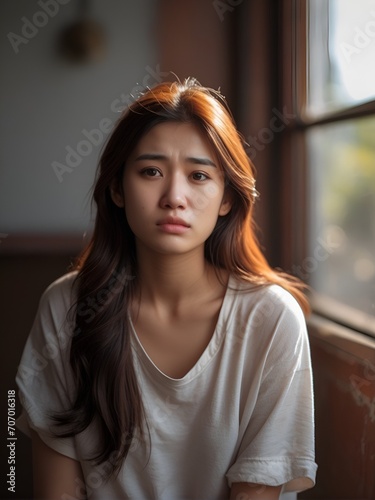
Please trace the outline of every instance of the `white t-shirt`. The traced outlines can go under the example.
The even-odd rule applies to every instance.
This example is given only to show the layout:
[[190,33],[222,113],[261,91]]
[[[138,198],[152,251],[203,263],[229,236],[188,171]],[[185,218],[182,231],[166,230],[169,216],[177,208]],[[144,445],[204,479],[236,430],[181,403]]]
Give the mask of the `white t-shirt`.
[[[93,423],[82,433],[72,438],[56,438],[51,435],[52,424],[48,416],[51,411],[60,411],[69,407],[74,399],[75,388],[69,361],[71,329],[65,317],[74,297],[72,285],[75,274],[71,273],[54,282],[42,296],[38,312],[23,354],[17,375],[20,399],[24,410],[17,427],[27,433],[29,427],[33,428],[48,446],[63,454],[80,461],[90,499],[150,499],[173,500],[185,499],[214,500],[228,498],[232,482],[248,482],[272,485],[284,485],[283,491],[299,491],[313,486],[315,481],[313,403],[311,364],[305,321],[299,305],[290,294],[278,286],[255,287],[230,278],[214,333],[207,347],[194,367],[181,380],[168,377],[156,367],[143,348],[134,330],[131,332],[135,369],[145,408],[151,441],[151,448],[136,435],[118,476],[105,483],[104,476],[109,464],[95,466],[87,459],[96,447],[98,434]],[[77,482],[77,499],[83,486]]]

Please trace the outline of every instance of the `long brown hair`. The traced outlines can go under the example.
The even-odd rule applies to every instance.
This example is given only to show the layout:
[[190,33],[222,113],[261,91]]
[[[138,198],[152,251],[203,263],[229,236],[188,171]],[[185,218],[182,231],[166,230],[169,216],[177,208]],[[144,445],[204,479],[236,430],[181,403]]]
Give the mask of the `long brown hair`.
[[227,215],[219,218],[215,228],[205,244],[205,258],[218,269],[223,268],[238,278],[259,285],[273,283],[279,284],[295,297],[304,311],[308,312],[308,303],[303,293],[303,285],[295,278],[270,268],[257,243],[253,219],[253,210],[256,193],[253,169],[224,98],[217,92],[201,86],[192,78],[183,82],[161,83],[138,98],[120,119],[109,139],[101,157],[93,198],[97,208],[95,226],[91,242],[78,260],[76,282],[77,298],[72,313],[75,334],[72,339],[70,361],[77,387],[76,397],[72,408],[64,414],[55,415],[55,419],[62,428],[59,436],[72,436],[86,429],[94,419],[98,422],[101,435],[101,445],[94,458],[98,464],[111,460],[111,472],[118,472],[128,453],[135,431],[144,436],[144,411],[133,364],[127,311],[134,289],[137,266],[134,237],[122,208],[118,208],[112,200],[110,192],[111,186],[122,179],[125,164],[140,138],[156,124],[169,121],[194,123],[201,128],[216,153],[225,177],[226,189],[231,190],[232,208]]

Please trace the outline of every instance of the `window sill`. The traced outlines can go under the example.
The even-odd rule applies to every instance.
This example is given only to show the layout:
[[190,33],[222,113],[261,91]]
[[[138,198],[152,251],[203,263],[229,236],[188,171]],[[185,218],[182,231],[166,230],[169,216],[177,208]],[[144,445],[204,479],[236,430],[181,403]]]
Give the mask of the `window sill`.
[[375,316],[369,314],[365,312],[337,301],[326,295],[315,293],[317,292],[312,292],[310,298],[310,303],[315,314],[316,315],[322,318],[327,318],[328,324],[330,323],[338,325],[343,325],[343,329],[349,331],[357,332],[361,335],[373,337],[375,340]]
[[346,352],[360,359],[365,360],[372,368],[374,379],[375,381],[375,339],[369,336],[357,331],[341,325],[314,312],[307,320],[307,324],[310,337],[317,340],[328,344],[334,348],[338,349],[344,353]]

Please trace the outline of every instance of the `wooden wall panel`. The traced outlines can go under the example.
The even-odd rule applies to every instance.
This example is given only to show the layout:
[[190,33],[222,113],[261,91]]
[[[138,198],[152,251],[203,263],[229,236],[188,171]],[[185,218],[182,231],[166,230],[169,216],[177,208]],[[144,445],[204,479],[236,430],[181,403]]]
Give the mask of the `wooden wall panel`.
[[[2,253],[0,261],[0,288],[1,322],[0,351],[2,355],[1,377],[0,420],[4,445],[0,454],[1,471],[9,471],[5,442],[7,390],[17,390],[15,377],[24,346],[35,316],[41,294],[49,284],[66,272],[71,262],[71,254],[51,255],[45,252],[32,255],[24,254],[6,254]],[[16,432],[16,490],[14,494],[7,491],[6,479],[1,482],[0,491],[0,498],[24,499],[32,497],[31,441],[17,429]],[[21,412],[21,406],[17,397],[16,409],[17,418]]]
[[298,497],[317,500],[373,500],[375,496],[375,340],[358,333],[336,326],[332,323],[312,317],[309,329],[314,372],[316,415],[316,459],[319,467],[316,487]]

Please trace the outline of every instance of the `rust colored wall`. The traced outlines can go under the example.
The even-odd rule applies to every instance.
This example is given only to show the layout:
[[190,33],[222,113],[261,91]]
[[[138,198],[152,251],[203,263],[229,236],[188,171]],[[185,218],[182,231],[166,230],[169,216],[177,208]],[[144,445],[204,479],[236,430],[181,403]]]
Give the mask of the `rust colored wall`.
[[316,459],[319,467],[316,487],[298,497],[317,500],[373,500],[375,496],[375,339],[335,326],[327,321],[313,318],[309,329],[314,372],[316,411]]

